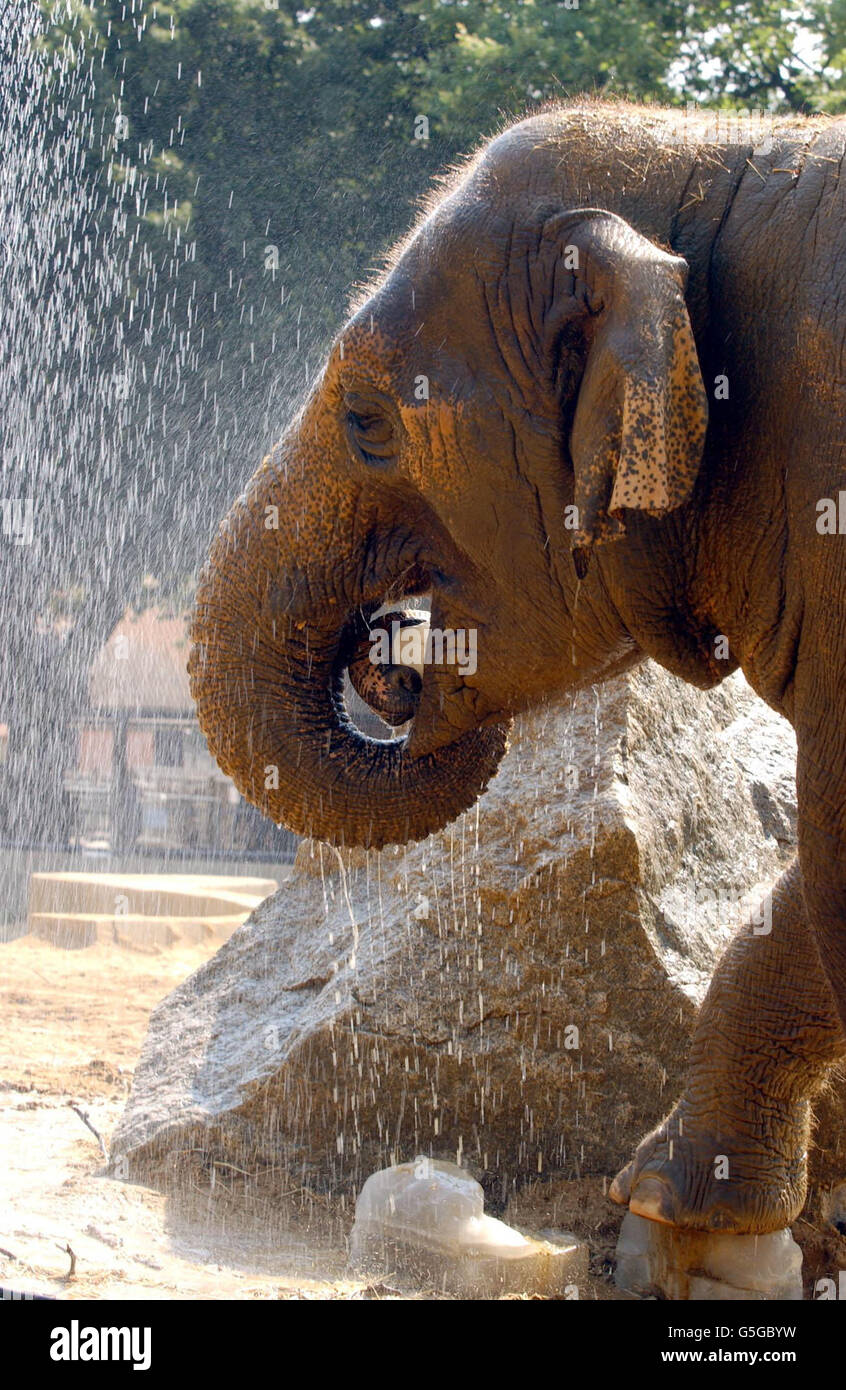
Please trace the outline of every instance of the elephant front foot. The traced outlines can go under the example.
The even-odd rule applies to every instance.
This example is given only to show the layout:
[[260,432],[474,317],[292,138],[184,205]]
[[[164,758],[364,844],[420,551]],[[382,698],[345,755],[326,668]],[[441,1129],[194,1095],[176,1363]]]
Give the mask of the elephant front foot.
[[723,1118],[709,1120],[682,1099],[663,1123],[641,1142],[631,1162],[615,1177],[609,1192],[613,1201],[650,1220],[689,1230],[730,1233],[763,1233],[781,1230],[796,1218],[804,1205],[807,1184],[806,1161],[810,1114],[807,1102],[786,1106],[782,1114],[770,1102],[742,1128],[728,1132]]

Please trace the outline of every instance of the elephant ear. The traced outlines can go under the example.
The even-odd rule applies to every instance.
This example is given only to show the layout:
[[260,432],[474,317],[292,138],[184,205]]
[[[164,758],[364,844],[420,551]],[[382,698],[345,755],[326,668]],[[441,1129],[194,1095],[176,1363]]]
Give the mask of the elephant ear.
[[684,296],[687,278],[687,262],[661,250],[617,216],[600,210],[587,209],[554,217],[544,228],[544,241],[575,278],[562,284],[560,269],[552,281],[562,293],[560,305],[553,305],[552,320],[572,322],[573,298],[580,307],[587,353],[568,443],[574,469],[577,524],[574,534],[574,560],[579,578],[585,575],[593,548],[625,535],[625,510],[639,510],[657,518],[683,504],[690,496],[699,468],[707,425],[707,400]]

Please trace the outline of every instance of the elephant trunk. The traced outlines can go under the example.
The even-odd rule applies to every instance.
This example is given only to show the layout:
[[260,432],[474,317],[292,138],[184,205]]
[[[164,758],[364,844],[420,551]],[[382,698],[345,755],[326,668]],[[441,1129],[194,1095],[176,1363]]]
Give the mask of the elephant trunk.
[[[495,724],[470,729],[432,751],[414,758],[407,739],[381,741],[367,738],[351,723],[343,702],[343,675],[359,633],[361,608],[374,608],[399,577],[396,573],[379,574],[372,547],[359,542],[358,559],[350,536],[339,537],[345,508],[326,503],[319,522],[292,523],[284,518],[313,516],[304,471],[297,485],[273,455],[264,464],[223,522],[198,585],[188,669],[200,724],[211,752],[241,792],[275,823],[334,844],[376,848],[426,837],[473,804],[496,769],[506,747],[507,727]],[[311,524],[324,527],[319,538]]]

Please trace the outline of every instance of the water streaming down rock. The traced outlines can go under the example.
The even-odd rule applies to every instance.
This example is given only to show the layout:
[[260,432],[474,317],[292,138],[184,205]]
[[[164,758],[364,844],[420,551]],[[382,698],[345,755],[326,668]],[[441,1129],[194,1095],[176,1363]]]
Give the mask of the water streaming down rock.
[[[652,666],[523,722],[513,749],[479,805],[438,836],[401,852],[343,854],[313,843],[302,846],[294,877],[201,969],[156,1009],[113,1150],[130,1169],[167,1172],[189,1148],[233,1164],[255,1178],[287,1175],[335,1191],[357,1188],[372,1171],[422,1152],[463,1163],[500,1199],[519,1181],[540,1174],[613,1173],[680,1089],[693,1019],[716,958],[742,914],[738,897],[776,874],[790,852],[792,734],[736,677],[716,693],[700,694]],[[836,1174],[844,1137],[842,1116],[830,1105],[824,1122],[827,1151],[816,1158]]]

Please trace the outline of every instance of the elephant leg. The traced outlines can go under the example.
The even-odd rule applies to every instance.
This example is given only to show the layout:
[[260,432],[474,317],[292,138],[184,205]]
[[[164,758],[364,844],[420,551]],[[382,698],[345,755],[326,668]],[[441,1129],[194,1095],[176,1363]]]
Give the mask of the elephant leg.
[[846,1054],[846,1037],[808,924],[799,865],[796,860],[773,889],[770,933],[755,935],[751,926],[742,928],[721,958],[697,1020],[686,1085],[681,1099],[661,1125],[640,1144],[632,1161],[615,1177],[610,1196],[644,1217],[682,1227],[708,1231],[765,1232],[781,1229],[797,1217],[806,1197],[806,1158],[810,1135],[811,1102],[833,1063]]
[[[796,677],[797,793],[799,854],[810,927],[844,1027],[846,1023],[846,704],[846,644],[839,637],[840,607],[830,602],[825,613],[820,613],[814,636],[815,648],[800,664]],[[837,593],[833,576],[829,593]]]

